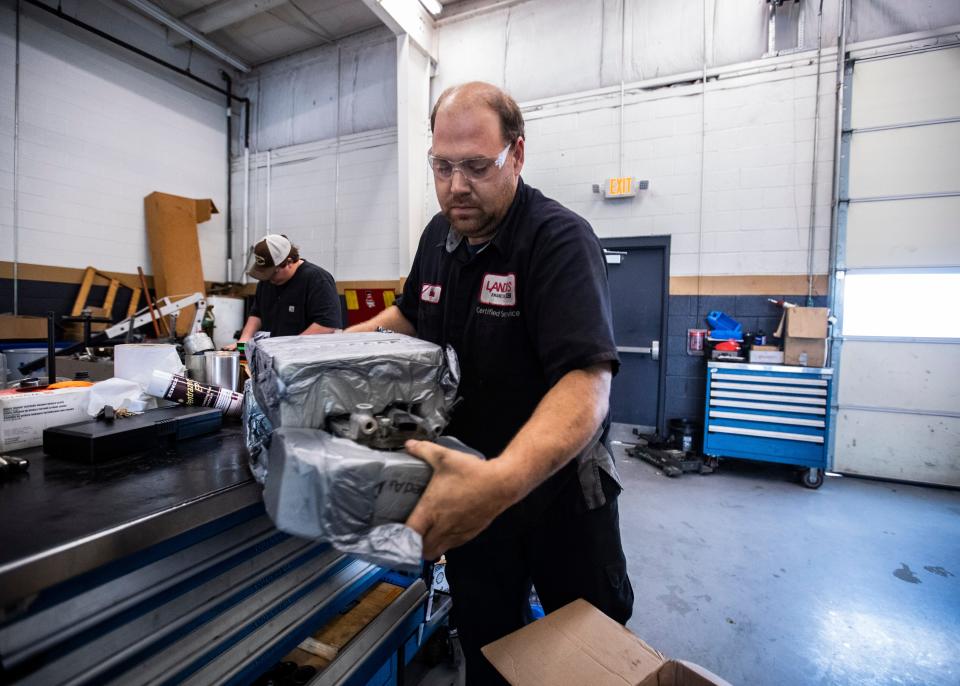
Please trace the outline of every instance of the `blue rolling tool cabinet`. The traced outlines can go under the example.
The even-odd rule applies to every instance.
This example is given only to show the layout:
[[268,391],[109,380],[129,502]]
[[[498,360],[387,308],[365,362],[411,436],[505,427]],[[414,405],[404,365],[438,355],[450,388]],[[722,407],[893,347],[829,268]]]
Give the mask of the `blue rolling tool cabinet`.
[[810,489],[822,485],[828,462],[832,369],[771,365],[730,363],[712,361],[708,362],[704,430],[704,454],[713,457],[731,457],[795,465],[804,468],[802,484]]

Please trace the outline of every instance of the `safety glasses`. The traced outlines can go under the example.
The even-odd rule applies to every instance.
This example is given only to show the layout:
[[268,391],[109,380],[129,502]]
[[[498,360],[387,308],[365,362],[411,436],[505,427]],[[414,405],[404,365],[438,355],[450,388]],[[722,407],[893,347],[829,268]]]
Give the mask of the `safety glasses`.
[[495,158],[478,157],[461,160],[457,162],[433,155],[428,153],[427,160],[430,167],[436,177],[443,180],[449,180],[458,169],[467,181],[481,181],[489,176],[494,168],[502,169],[506,161],[507,156],[513,144],[511,141]]

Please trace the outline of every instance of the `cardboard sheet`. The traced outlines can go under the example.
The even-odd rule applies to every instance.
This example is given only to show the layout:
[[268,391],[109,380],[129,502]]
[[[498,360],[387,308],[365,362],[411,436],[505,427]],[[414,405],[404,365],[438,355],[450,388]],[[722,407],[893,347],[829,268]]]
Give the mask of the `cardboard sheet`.
[[[194,199],[157,192],[153,192],[144,199],[147,232],[151,255],[152,270],[157,298],[189,295],[196,292],[205,293],[205,288],[197,226],[209,220],[218,210],[210,199]],[[188,333],[196,312],[195,305],[180,311],[177,326],[177,334],[182,336]]]

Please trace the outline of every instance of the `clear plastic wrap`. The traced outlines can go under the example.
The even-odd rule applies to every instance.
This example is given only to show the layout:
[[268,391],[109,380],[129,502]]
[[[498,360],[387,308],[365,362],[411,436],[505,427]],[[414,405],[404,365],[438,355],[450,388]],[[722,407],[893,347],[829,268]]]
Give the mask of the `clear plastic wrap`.
[[391,407],[400,407],[417,415],[436,434],[448,423],[448,413],[454,402],[459,381],[459,368],[454,351],[409,336],[384,333],[352,333],[290,337],[270,337],[247,345],[253,389],[258,404],[275,428],[288,427],[328,428],[327,419],[351,415],[358,405],[370,405],[372,414],[379,414]]

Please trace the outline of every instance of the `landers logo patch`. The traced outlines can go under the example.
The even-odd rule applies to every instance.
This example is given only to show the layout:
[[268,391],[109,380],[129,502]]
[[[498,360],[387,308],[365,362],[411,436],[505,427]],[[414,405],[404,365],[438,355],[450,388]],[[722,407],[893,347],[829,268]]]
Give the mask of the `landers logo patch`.
[[484,276],[480,294],[480,304],[504,307],[516,307],[516,274],[488,274]]
[[421,300],[425,302],[434,303],[438,303],[440,299],[442,288],[440,285],[432,284],[425,284],[427,283],[421,285]]

